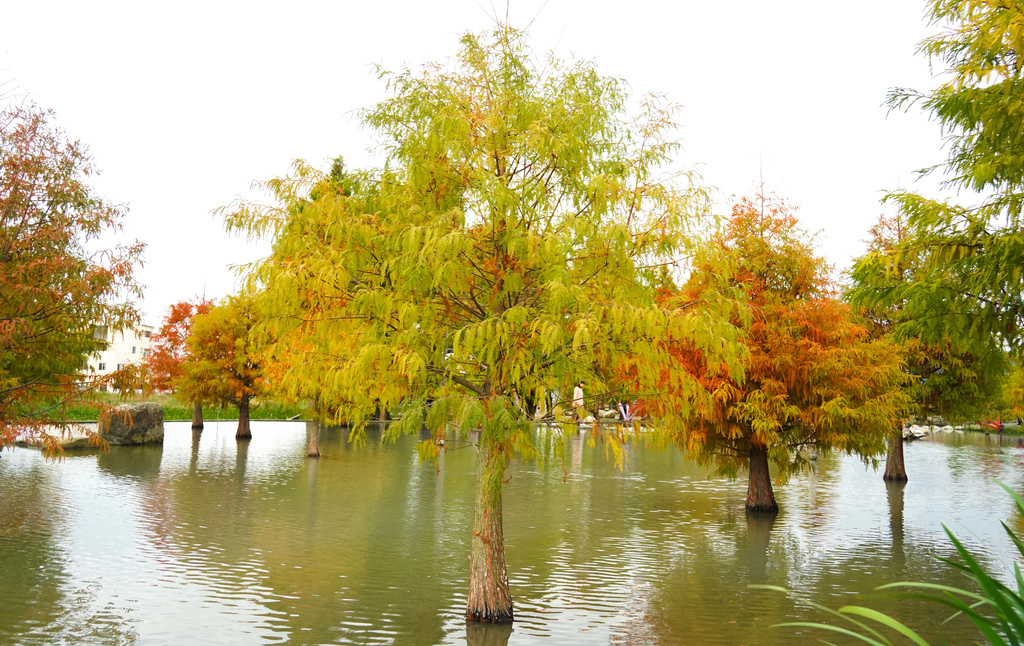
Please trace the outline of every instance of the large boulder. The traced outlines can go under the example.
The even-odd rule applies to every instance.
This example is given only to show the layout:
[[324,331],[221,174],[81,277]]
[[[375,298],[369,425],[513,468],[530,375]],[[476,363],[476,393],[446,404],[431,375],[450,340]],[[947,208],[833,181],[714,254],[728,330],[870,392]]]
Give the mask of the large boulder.
[[122,405],[115,408],[105,420],[101,420],[99,427],[99,435],[112,445],[162,444],[164,435],[163,410],[159,404],[150,402]]

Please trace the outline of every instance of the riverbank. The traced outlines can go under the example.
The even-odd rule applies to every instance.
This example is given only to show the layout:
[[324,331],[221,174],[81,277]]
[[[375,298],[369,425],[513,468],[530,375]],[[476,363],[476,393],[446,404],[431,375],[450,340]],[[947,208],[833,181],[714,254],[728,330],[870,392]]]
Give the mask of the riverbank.
[[[98,418],[98,404],[113,405],[132,403],[151,402],[159,404],[163,408],[165,421],[192,421],[193,405],[182,403],[170,395],[129,396],[125,398],[112,394],[104,394],[95,402],[86,402],[66,409],[65,419],[81,423],[95,423]],[[304,419],[307,414],[306,406],[299,404],[291,404],[268,400],[256,400],[250,406],[250,420],[295,420]],[[215,420],[237,418],[238,412],[234,406],[219,407],[215,406],[205,406],[203,410],[204,418]]]
[[992,429],[977,423],[957,426],[945,424],[941,425],[913,425],[905,427],[903,435],[905,439],[918,439],[932,434],[943,433],[975,433],[982,432],[986,434],[1003,434],[1016,435],[1024,433],[1017,421],[1003,422],[1001,429]]

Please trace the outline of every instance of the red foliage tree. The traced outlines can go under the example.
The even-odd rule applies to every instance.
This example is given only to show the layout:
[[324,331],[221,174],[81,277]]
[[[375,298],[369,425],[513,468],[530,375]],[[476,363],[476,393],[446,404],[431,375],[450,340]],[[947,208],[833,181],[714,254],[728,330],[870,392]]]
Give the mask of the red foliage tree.
[[[189,358],[189,350],[186,341],[191,331],[194,316],[206,314],[213,308],[213,300],[202,298],[194,302],[182,301],[171,305],[158,332],[151,338],[151,350],[144,363],[148,371],[150,388],[160,391],[174,390],[175,381],[183,376],[183,363]],[[194,401],[192,427],[199,430],[203,427],[202,408],[203,401]]]
[[144,362],[149,372],[150,386],[157,391],[168,391],[173,389],[174,381],[183,375],[182,365],[188,355],[188,348],[186,342],[191,330],[193,318],[198,314],[206,314],[213,308],[213,300],[203,298],[194,302],[186,301],[179,302],[170,306],[159,330],[152,336],[150,352]]
[[674,349],[674,354],[712,395],[711,403],[703,406],[696,421],[677,431],[680,445],[700,462],[716,462],[724,473],[734,473],[745,465],[750,473],[746,506],[748,512],[778,512],[769,474],[769,462],[777,463],[781,477],[800,464],[795,458],[803,446],[823,451],[835,449],[870,457],[886,449],[884,442],[907,410],[907,397],[900,388],[903,379],[898,349],[883,339],[872,339],[865,328],[856,321],[850,308],[839,300],[825,261],[815,255],[788,206],[774,199],[761,197],[756,201],[745,199],[734,207],[725,231],[718,237],[718,253],[683,287],[683,297],[690,301],[701,298],[705,291],[718,288],[717,276],[727,271],[745,295],[749,310],[738,308],[735,319],[748,354],[744,378],[737,378],[723,366],[707,362],[703,353],[682,341]]
[[252,400],[265,394],[266,386],[262,371],[262,346],[254,341],[252,331],[260,316],[253,295],[240,294],[226,298],[221,304],[196,317],[187,341],[188,357],[182,365],[182,376],[175,383],[178,392],[189,400],[236,406],[239,414],[236,439],[245,440],[251,439],[249,414]]
[[[88,356],[100,348],[93,329],[99,324],[124,329],[136,324],[139,318],[132,300],[141,293],[133,278],[143,246],[139,243],[96,251],[93,242],[103,235],[120,230],[125,211],[95,196],[87,180],[95,172],[86,148],[50,124],[52,115],[28,104],[0,111],[0,449],[10,445],[20,436],[41,444],[50,456],[60,453],[56,429],[68,429],[68,405],[86,400],[97,388],[108,384],[131,388],[129,369],[98,377],[83,371]],[[101,402],[93,402],[100,417],[106,408]]]

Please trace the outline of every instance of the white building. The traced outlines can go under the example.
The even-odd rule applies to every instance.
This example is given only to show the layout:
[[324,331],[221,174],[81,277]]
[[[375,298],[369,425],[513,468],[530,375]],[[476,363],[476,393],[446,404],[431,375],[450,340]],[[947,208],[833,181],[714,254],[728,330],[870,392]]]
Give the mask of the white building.
[[138,363],[149,354],[153,330],[153,326],[141,325],[135,330],[115,330],[107,326],[96,325],[94,329],[94,338],[105,342],[105,347],[88,358],[87,363],[87,372],[98,375],[105,375],[122,368],[129,364]]

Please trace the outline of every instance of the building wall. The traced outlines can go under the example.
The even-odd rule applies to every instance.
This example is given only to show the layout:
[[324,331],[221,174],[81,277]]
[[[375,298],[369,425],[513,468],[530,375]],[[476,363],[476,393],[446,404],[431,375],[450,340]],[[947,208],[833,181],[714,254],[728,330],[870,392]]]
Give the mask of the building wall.
[[135,330],[115,330],[107,326],[95,326],[94,331],[94,337],[105,342],[107,347],[92,356],[87,360],[87,370],[93,374],[106,375],[129,364],[140,362],[150,351],[153,326],[141,325]]

